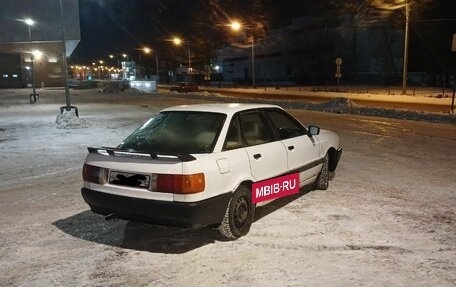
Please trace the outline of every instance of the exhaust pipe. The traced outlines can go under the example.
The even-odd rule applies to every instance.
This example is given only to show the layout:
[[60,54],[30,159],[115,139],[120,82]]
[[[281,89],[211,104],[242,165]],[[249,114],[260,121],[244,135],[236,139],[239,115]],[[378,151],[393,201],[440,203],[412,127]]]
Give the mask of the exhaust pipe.
[[113,213],[107,215],[103,218],[107,221],[111,221],[109,220],[117,219],[116,215]]

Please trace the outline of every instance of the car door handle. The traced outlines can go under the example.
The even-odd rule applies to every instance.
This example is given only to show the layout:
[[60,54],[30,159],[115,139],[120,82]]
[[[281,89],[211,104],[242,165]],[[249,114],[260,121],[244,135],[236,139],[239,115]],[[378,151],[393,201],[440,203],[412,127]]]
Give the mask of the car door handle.
[[288,146],[288,150],[292,151],[293,149],[294,151],[294,146]]
[[261,154],[255,154],[252,156],[256,159],[257,159],[261,158]]

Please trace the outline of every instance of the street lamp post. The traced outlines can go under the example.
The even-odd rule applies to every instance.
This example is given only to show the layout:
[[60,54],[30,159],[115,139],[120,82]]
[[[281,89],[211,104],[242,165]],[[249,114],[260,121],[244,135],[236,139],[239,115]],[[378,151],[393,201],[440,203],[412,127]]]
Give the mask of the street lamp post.
[[64,107],[60,107],[60,110],[62,114],[65,107],[66,111],[71,111],[72,107],[73,109],[74,107],[76,116],[78,117],[78,111],[77,107],[73,106],[71,106],[71,102],[68,81],[68,69],[66,53],[65,32],[65,30],[63,22],[63,9],[62,0],[59,0],[60,16],[61,39],[62,51],[62,60],[63,64],[64,82],[65,92],[66,106]]
[[155,53],[156,69],[156,84],[158,84],[159,78],[159,68],[158,59],[158,55],[156,51]]
[[[158,85],[159,72],[158,59],[158,55],[156,51],[154,51],[155,55],[156,72],[156,82]],[[152,51],[153,50],[147,47],[144,47],[143,50],[145,54],[150,54]]]
[[409,15],[410,13],[409,8],[409,4],[407,0],[405,0],[405,8],[406,16],[405,29],[404,50],[403,72],[403,73],[402,94],[405,95],[406,93],[407,81],[407,76],[408,56],[408,52],[409,32]]
[[[36,102],[36,100],[38,96],[36,93],[35,78],[34,64],[35,58],[35,57],[32,51],[30,58],[31,56],[31,63],[32,67],[31,68],[32,88],[32,93],[30,96],[30,103],[31,103]],[[32,41],[31,36],[31,26],[33,26],[35,22],[31,19],[29,18],[24,20],[28,27],[28,34],[29,36],[30,50],[31,48]],[[33,98],[33,102],[32,102],[32,98]]]
[[[185,41],[185,42],[187,46],[188,58],[189,74],[190,74],[189,79],[190,84],[192,81],[192,73],[191,56],[189,44],[189,41]],[[176,37],[174,38],[173,39],[173,43],[178,46],[182,44],[183,40],[177,37]]]
[[254,43],[254,37],[252,33],[252,38],[251,53],[251,57],[252,75],[252,87],[255,88],[256,88],[255,77],[255,62]]
[[99,78],[101,80],[105,79],[104,78],[103,72],[104,68],[103,63],[105,62],[102,60],[97,61],[99,62],[99,67],[98,67],[100,75]]
[[116,65],[117,68],[121,67],[119,63],[119,58],[116,56],[112,54],[109,55],[110,59],[114,59],[115,58],[117,62],[117,67]]
[[[254,51],[255,43],[254,34],[252,33],[251,52],[251,59],[252,77],[252,87],[255,88],[256,88],[255,74],[255,49]],[[234,21],[229,25],[233,31],[238,31],[242,29],[242,27],[241,23],[237,21]]]

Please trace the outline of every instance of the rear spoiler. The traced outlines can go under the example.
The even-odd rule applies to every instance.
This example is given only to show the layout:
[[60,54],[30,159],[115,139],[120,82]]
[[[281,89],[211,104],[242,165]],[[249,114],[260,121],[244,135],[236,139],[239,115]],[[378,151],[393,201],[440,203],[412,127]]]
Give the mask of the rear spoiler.
[[189,154],[179,154],[157,153],[149,153],[133,151],[129,151],[121,150],[117,148],[109,147],[101,147],[99,148],[87,147],[89,153],[113,156],[130,157],[134,158],[159,160],[160,159],[178,159],[183,162],[187,162],[192,161],[197,159]]

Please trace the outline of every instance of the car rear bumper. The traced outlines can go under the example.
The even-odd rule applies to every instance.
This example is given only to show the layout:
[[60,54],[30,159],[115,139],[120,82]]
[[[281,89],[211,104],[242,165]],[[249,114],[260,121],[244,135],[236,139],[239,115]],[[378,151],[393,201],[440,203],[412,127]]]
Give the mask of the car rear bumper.
[[117,195],[96,191],[86,188],[81,188],[81,193],[84,199],[93,212],[103,215],[113,214],[118,218],[128,220],[152,223],[160,225],[184,227],[187,228],[198,228],[211,225],[216,225],[220,224],[225,214],[230,199],[232,194],[228,193],[202,201],[189,203],[160,201],[136,198]]

